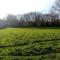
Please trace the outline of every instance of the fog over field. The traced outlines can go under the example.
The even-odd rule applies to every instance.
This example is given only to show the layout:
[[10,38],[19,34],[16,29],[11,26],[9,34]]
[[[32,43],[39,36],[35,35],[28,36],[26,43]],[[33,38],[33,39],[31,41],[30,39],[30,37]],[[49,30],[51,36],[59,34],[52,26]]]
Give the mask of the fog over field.
[[60,60],[60,0],[0,0],[0,60]]

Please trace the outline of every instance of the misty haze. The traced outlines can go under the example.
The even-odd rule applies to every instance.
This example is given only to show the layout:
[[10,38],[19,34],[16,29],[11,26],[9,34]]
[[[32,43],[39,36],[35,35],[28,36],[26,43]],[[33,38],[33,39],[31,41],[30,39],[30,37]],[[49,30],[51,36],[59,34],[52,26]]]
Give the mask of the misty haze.
[[0,60],[60,60],[60,0],[0,0]]

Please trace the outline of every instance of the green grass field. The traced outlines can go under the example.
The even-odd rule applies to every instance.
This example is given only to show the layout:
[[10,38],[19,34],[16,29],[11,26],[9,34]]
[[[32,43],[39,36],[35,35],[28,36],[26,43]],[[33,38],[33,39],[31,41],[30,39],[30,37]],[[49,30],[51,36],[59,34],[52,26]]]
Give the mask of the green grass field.
[[0,32],[0,60],[60,60],[60,28],[8,28],[4,29],[1,29]]

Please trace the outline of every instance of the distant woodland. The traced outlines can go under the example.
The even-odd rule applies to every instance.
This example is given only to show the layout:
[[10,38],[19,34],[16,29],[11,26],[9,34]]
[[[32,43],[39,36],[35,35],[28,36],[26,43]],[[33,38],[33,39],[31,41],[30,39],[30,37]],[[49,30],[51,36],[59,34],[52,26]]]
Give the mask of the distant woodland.
[[10,14],[4,19],[0,19],[0,28],[11,27],[39,27],[43,26],[41,27],[46,26],[60,26],[60,0],[56,0],[55,3],[51,8],[49,12],[44,14],[42,13],[36,12],[32,12],[22,15],[16,15]]

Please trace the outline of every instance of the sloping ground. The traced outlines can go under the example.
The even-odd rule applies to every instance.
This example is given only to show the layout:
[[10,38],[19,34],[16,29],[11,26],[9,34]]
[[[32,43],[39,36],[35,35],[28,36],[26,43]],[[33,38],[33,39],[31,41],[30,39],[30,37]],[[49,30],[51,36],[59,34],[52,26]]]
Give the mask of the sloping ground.
[[53,60],[60,60],[60,28],[57,29],[57,28],[52,29],[54,28],[49,29],[51,28],[5,28],[7,29],[0,30],[0,60],[50,60],[48,59]]

